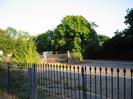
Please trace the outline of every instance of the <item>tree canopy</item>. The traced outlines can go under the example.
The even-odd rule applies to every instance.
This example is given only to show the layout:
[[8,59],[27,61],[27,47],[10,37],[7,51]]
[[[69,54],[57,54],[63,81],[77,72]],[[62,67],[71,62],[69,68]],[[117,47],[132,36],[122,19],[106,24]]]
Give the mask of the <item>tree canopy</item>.
[[125,17],[125,22],[124,22],[127,26],[128,24],[128,27],[122,31],[118,31],[118,29],[115,33],[115,36],[111,39],[106,42],[105,43],[103,47],[104,54],[107,54],[106,57],[114,58],[123,59],[133,59],[133,55],[132,57],[133,53],[133,9],[128,9],[127,11],[127,15]]
[[36,47],[34,43],[32,38],[30,36],[28,32],[20,31],[17,32],[17,30],[11,27],[9,27],[5,30],[0,29],[0,48],[4,53],[5,57],[8,54],[12,54],[13,59],[11,60],[15,63],[31,63],[36,62],[39,57],[37,51],[36,52]]
[[38,51],[42,52],[43,51],[48,50],[61,51],[59,52],[66,51],[70,50],[69,51],[74,53],[78,53],[78,55],[82,57],[82,55],[88,54],[88,51],[90,51],[89,53],[98,47],[99,45],[98,35],[97,34],[93,27],[93,24],[91,24],[82,16],[67,16],[65,17],[64,17],[60,24],[52,31],[49,31],[38,36],[36,42],[38,47]]

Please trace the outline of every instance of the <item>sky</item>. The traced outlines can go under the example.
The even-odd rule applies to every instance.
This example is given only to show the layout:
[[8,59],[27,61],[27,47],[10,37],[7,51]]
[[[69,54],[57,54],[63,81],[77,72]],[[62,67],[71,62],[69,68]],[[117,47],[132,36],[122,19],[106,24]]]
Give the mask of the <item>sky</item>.
[[5,29],[8,27],[12,27],[18,30],[22,30],[28,32],[32,35],[37,35],[41,33],[43,33],[50,29],[51,30],[55,29],[57,25],[61,23],[61,21],[65,16],[70,15],[81,15],[86,18],[89,22],[95,22],[98,26],[99,27],[95,28],[97,33],[99,34],[106,35],[110,37],[114,36],[114,32],[118,29],[118,30],[122,30],[127,27],[124,23],[124,17],[126,14],[126,10],[129,8],[133,8],[133,0],[0,0],[0,27],[1,29]]

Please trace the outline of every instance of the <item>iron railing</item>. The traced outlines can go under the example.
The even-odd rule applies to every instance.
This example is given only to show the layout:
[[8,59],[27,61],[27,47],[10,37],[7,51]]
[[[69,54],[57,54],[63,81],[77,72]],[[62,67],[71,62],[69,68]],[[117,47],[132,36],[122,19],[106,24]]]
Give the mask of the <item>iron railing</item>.
[[8,65],[2,66],[1,64],[1,68],[5,68],[0,70],[0,86],[4,86],[3,91],[7,91],[9,95],[15,96],[19,99],[51,99],[49,98],[56,99],[133,99],[133,69],[131,68],[111,68],[103,67],[83,66],[72,65],[62,64],[23,64],[20,66],[16,66],[16,67]]

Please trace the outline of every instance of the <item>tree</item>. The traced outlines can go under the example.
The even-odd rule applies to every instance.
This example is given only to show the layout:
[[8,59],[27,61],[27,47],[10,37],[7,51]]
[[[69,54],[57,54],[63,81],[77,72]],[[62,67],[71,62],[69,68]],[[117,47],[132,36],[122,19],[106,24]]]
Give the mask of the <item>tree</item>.
[[111,38],[105,35],[98,35],[100,46],[101,46],[107,41]]
[[99,44],[98,37],[96,31],[92,28],[94,24],[91,25],[83,16],[67,16],[65,17],[64,17],[60,24],[57,27],[54,31],[53,39],[53,43],[55,47],[56,50],[59,51],[66,51],[68,50],[75,53],[79,53],[79,56],[83,56],[82,55],[86,56],[88,53],[88,51],[90,51],[89,53],[95,49],[96,49]]
[[9,37],[13,39],[17,37],[17,30],[11,27],[7,27],[7,29],[5,30]]
[[13,62],[18,63],[16,64],[23,63],[33,63],[38,61],[39,57],[38,53],[37,53],[35,44],[34,43],[32,37],[31,39],[28,32],[20,31],[18,33],[18,37],[17,37],[15,45],[16,47],[13,53],[14,58],[13,56]]
[[54,51],[65,52],[69,50],[69,51],[74,53],[77,56],[81,58],[82,58],[82,54],[85,58],[97,49],[99,45],[99,41],[98,36],[94,28],[98,26],[93,22],[90,22],[90,23],[82,16],[67,16],[65,17],[64,17],[60,24],[52,31],[50,31],[50,30],[44,33],[37,36],[36,41],[37,48],[40,53],[44,51],[50,50]]
[[28,32],[21,31],[17,32],[16,29],[12,28],[13,27],[9,27],[5,30],[0,29],[0,48],[4,53],[5,57],[8,54],[12,54],[13,60],[12,60],[13,62],[18,64],[21,63],[30,63],[37,62],[37,61],[39,58],[39,56],[36,50],[36,47],[34,43],[32,38],[30,36]]
[[123,22],[127,25],[129,25],[129,28],[133,28],[133,8],[127,10],[127,15],[125,17],[125,22]]
[[9,34],[5,31],[1,29],[0,30],[0,49],[5,53],[3,54],[8,54],[12,53],[12,48],[13,50],[15,46],[14,45],[15,41],[12,39],[11,39]]
[[36,37],[35,41],[37,48],[38,52],[40,53],[46,51],[55,50],[53,49],[52,48],[52,36],[53,38],[52,34],[53,36],[53,31],[49,30],[46,32],[41,34]]
[[133,9],[128,9],[127,11],[127,15],[125,17],[125,22],[124,22],[127,26],[128,24],[128,27],[122,31],[118,31],[118,29],[115,33],[115,36],[113,37],[105,43],[104,44],[103,49],[106,54],[107,55],[112,58],[125,59],[133,59],[133,55],[132,57],[133,53]]

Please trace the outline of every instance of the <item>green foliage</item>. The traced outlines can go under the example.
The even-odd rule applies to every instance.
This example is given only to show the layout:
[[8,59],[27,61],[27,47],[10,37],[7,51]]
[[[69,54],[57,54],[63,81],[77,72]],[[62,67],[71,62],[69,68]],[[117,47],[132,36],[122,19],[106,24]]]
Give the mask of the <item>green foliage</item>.
[[37,36],[37,39],[36,37],[35,41],[37,48],[38,52],[40,52],[40,53],[44,51],[47,51],[52,49],[52,39],[53,31],[48,30],[48,31]]
[[107,41],[111,38],[110,37],[103,35],[98,35],[99,41],[101,46]]
[[5,30],[1,30],[0,28],[0,48],[4,53],[5,57],[7,54],[11,54],[13,55],[13,59],[12,61],[16,63],[27,63],[32,62],[30,63],[36,62],[39,58],[39,56],[37,52],[36,51],[36,47],[34,43],[32,38],[30,36],[28,32],[25,32],[21,31],[17,32],[16,29],[12,28],[13,27],[9,27]]
[[23,32],[19,32],[19,35],[17,39],[16,40],[16,46],[17,46],[13,54],[14,54],[13,61],[18,64],[21,63],[33,63],[38,61],[39,57],[38,53],[36,51],[36,46],[35,46],[32,38],[30,38],[27,32],[25,33],[26,35],[23,34]]
[[11,27],[9,27],[5,30],[8,36],[13,39],[17,37],[17,30]]
[[69,50],[71,52],[75,54],[75,57],[78,57],[80,61],[83,57],[83,56],[86,57],[93,51],[98,48],[99,44],[99,41],[98,36],[95,30],[94,31],[94,27],[98,27],[97,26],[94,22],[90,22],[90,23],[82,16],[67,16],[65,17],[64,17],[60,24],[52,31],[50,31],[50,30],[45,33],[41,34],[37,36],[36,41],[37,48],[40,53],[44,51],[50,50],[55,51],[65,52]]
[[81,61],[83,58],[82,54],[80,52],[76,52],[75,51],[74,56],[75,61]]
[[129,28],[133,28],[133,8],[127,10],[127,15],[125,17],[125,24],[128,24],[129,26]]
[[12,50],[16,47],[14,46],[15,42],[12,38],[11,39],[8,33],[1,29],[0,30],[0,50],[1,50],[5,53],[3,54],[7,54],[12,53]]
[[127,15],[125,17],[125,24],[129,25],[128,26],[127,28],[122,31],[118,31],[118,29],[115,33],[115,36],[114,37],[103,44],[103,48],[102,53],[104,54],[105,58],[111,58],[126,59],[133,59],[133,55],[132,57],[133,53],[133,9],[128,9],[127,11]]

